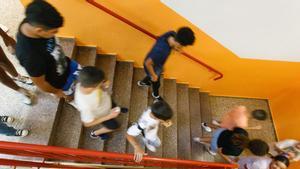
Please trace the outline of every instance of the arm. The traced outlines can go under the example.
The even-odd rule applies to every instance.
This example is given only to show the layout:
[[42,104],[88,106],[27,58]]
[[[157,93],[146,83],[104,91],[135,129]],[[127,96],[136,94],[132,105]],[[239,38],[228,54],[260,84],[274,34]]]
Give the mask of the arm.
[[153,82],[154,80],[154,82],[158,80],[158,77],[155,72],[153,66],[154,64],[152,59],[150,58],[148,58],[145,62],[146,69],[148,70],[151,76],[152,80]]
[[31,78],[35,85],[39,87],[42,90],[49,93],[52,93],[58,96],[59,97],[65,97],[65,95],[61,89],[59,89],[55,88],[48,83],[45,79],[45,78],[44,74],[43,76],[37,77],[31,77]]
[[222,153],[222,148],[219,148],[218,151],[217,151],[220,156],[228,162],[231,163],[235,163],[235,161],[231,159],[227,156]]
[[126,137],[128,141],[134,148],[134,159],[137,163],[138,162],[142,161],[143,156],[145,153],[144,149],[141,146],[138,142],[135,137],[128,134],[126,134]]
[[89,127],[99,124],[103,122],[114,118],[118,116],[120,112],[121,111],[116,111],[113,109],[111,113],[103,117],[97,119],[91,122],[87,123],[83,122],[83,124],[85,127]]
[[253,126],[244,128],[247,130],[261,130],[262,128],[262,126],[260,125],[256,126]]

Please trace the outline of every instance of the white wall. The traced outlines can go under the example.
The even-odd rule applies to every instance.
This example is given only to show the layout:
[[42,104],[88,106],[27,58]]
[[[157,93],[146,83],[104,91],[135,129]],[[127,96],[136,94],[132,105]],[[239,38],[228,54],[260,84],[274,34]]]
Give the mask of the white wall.
[[240,57],[245,58],[288,61],[293,61],[300,62],[300,0],[160,0],[165,4],[198,27],[201,30],[216,40],[224,46]]

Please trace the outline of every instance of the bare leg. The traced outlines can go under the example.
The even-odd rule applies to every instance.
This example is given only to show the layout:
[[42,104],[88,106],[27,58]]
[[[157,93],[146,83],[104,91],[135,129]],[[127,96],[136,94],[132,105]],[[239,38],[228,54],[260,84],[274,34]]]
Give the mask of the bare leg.
[[94,131],[95,135],[99,135],[107,133],[114,131],[114,130],[109,129],[105,127],[103,127],[99,129]]

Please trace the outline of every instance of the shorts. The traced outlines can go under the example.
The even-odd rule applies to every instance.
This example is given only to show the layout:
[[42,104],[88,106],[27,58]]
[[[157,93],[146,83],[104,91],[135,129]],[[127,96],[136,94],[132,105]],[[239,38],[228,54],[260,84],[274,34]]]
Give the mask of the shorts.
[[102,122],[102,125],[107,128],[111,130],[114,130],[119,128],[120,126],[120,124],[115,120],[117,119],[112,119]]
[[67,80],[65,84],[62,89],[65,95],[72,95],[74,93],[75,89],[75,83],[78,77],[79,73],[79,72],[81,69],[81,67],[76,61],[72,60],[70,61],[69,72],[69,77],[68,75]]
[[[161,73],[163,72],[163,68],[162,67],[154,66],[153,69],[154,67],[154,71],[157,76],[160,77]],[[147,69],[145,63],[144,65],[144,71],[145,71],[147,76],[150,77],[151,77],[151,76],[148,70]]]
[[218,148],[218,140],[220,135],[223,131],[228,130],[224,128],[220,128],[216,130],[213,134],[210,147],[211,151],[216,152],[217,152]]

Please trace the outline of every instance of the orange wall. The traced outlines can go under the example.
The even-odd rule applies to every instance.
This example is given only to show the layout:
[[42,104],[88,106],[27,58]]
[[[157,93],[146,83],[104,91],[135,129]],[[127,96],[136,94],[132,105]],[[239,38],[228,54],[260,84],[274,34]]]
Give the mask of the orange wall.
[[[298,85],[294,84],[295,87],[293,87],[286,89],[279,94],[279,95],[275,97],[270,99],[270,103],[271,109],[276,127],[278,137],[281,139],[293,138],[294,139],[300,140],[300,130],[299,132],[300,122],[300,83],[296,84]],[[293,164],[290,168],[296,169],[300,169],[300,162],[296,163],[298,164]]]
[[[291,137],[299,138],[299,134],[294,130],[286,130],[290,125],[291,121],[296,126],[296,121],[295,115],[299,120],[299,116],[293,114],[299,110],[297,106],[299,99],[292,90],[285,94],[282,93],[299,79],[300,69],[300,63],[242,59],[237,56],[206,34],[200,29],[196,27],[157,0],[97,0],[102,4],[146,29],[158,35],[166,31],[177,28],[184,25],[190,26],[196,33],[197,41],[194,46],[186,48],[185,50],[224,73],[224,78],[218,81],[211,80],[213,74],[195,63],[177,54],[173,54],[166,65],[165,75],[168,77],[174,77],[180,82],[189,82],[190,85],[198,87],[215,95],[239,96],[261,98],[271,98],[271,103],[278,134],[280,138]],[[47,0],[58,8],[65,18],[65,26],[60,30],[60,35],[67,36],[75,36],[79,45],[98,45],[98,52],[118,53],[119,59],[134,60],[136,66],[141,66],[144,57],[154,42],[152,39],[139,32],[92,6],[83,0]],[[284,111],[285,107],[289,107],[289,113]],[[26,4],[30,0],[21,0]]]
[[[299,63],[295,63],[268,61],[241,59],[196,27],[157,0],[99,0],[97,1],[114,11],[140,25],[144,28],[158,35],[166,31],[177,28],[184,25],[190,26],[196,33],[197,41],[194,46],[186,48],[188,52],[224,73],[224,78],[218,81],[214,81],[210,78],[214,75],[205,69],[192,61],[180,55],[174,54],[170,59],[167,64],[165,73],[167,77],[173,77],[177,79],[181,82],[189,82],[190,85],[198,87],[213,94],[224,95],[266,98],[285,88],[287,84],[294,82],[300,72]],[[137,66],[142,66],[142,62],[144,58],[154,41],[150,38],[139,32],[92,6],[83,0],[48,0],[58,8],[65,18],[65,26],[60,30],[60,35],[76,37],[79,45],[96,45],[99,47],[98,52],[118,53],[120,59],[134,60]],[[30,0],[23,0],[22,1],[27,2]],[[267,90],[264,86],[268,86]]]

